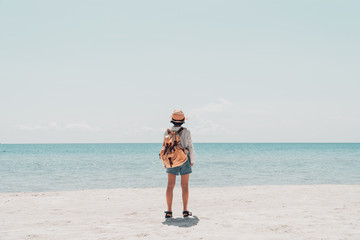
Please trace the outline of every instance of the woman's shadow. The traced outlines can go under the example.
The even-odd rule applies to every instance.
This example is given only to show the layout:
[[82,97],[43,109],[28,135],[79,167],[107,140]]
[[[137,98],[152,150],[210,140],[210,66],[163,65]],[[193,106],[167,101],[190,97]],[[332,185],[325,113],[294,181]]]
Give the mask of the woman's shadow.
[[200,221],[198,217],[196,216],[192,216],[194,217],[188,217],[184,218],[178,217],[180,218],[169,218],[165,220],[162,224],[170,226],[175,226],[188,228],[186,227],[192,227],[198,224],[199,220]]

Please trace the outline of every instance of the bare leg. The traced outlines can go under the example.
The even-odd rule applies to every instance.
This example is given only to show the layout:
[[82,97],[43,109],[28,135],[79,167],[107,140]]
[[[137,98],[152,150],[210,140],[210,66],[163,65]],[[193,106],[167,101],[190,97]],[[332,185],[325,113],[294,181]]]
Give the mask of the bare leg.
[[189,194],[189,189],[188,185],[189,179],[190,174],[185,174],[187,175],[182,175],[181,178],[182,195],[183,201],[183,211],[187,211],[188,200]]
[[166,198],[168,210],[166,211],[171,211],[172,213],[172,208],[173,194],[173,190],[175,186],[176,179],[176,175],[168,173],[168,183],[166,193]]

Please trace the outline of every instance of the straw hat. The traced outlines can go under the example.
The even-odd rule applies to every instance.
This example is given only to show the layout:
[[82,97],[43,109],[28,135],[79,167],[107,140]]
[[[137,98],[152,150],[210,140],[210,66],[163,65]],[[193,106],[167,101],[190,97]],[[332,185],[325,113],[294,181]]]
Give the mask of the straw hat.
[[174,123],[184,123],[187,119],[184,114],[182,110],[181,110],[175,109],[177,110],[174,110],[171,116],[171,121]]

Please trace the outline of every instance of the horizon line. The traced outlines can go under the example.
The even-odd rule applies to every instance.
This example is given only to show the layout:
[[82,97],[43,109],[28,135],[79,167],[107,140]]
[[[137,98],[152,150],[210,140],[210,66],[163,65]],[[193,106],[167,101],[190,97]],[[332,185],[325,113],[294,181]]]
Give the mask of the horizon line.
[[[162,142],[47,142],[49,143],[41,142],[28,143],[24,142],[26,143],[0,143],[0,145],[11,145],[20,144],[18,145],[32,144],[36,145],[37,144],[54,144],[52,145],[61,144],[162,144]],[[334,144],[347,143],[351,143],[355,144],[360,142],[325,142],[327,141],[322,142],[318,141],[310,142],[302,142],[298,141],[300,142],[192,142],[195,144],[275,144],[273,143],[282,144],[306,144],[304,143],[313,144],[311,143],[317,144],[315,143],[324,144]]]

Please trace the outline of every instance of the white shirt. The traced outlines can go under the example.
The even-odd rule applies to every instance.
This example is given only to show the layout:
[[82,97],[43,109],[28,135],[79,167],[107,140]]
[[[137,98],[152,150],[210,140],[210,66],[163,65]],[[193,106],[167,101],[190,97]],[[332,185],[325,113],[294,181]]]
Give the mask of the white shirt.
[[[180,136],[181,140],[181,146],[186,149],[188,150],[188,155],[190,159],[190,162],[193,163],[195,162],[194,149],[192,142],[191,135],[190,131],[186,128],[183,127],[185,129],[181,132]],[[171,129],[171,131],[178,131],[181,127],[174,127],[174,125]],[[167,134],[167,131],[165,131],[164,136],[164,138]]]

